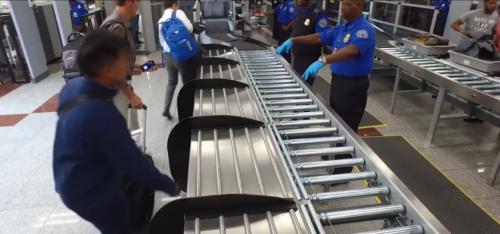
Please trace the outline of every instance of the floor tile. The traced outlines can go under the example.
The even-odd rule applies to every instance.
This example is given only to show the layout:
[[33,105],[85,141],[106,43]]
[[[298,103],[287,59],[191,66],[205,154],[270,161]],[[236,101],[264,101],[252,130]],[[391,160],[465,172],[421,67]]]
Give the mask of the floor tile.
[[43,207],[32,207],[13,209],[7,209],[0,212],[0,222],[1,232],[7,234],[37,234],[45,223],[54,209],[54,206],[47,206]]
[[382,134],[375,128],[366,128],[362,129],[358,129],[358,135],[362,137],[371,136],[382,136]]
[[39,234],[98,234],[99,232],[92,224],[86,221],[81,218],[75,213],[67,208],[61,203],[59,203],[48,218],[41,229]]
[[14,126],[27,116],[29,114],[15,114],[13,115],[0,115],[0,127],[5,127]]
[[45,103],[43,104],[35,110],[34,109],[33,113],[39,113],[52,112],[56,112],[57,110],[58,103],[56,102],[51,102],[49,103]]
[[55,187],[53,178],[48,179],[31,179],[16,196],[12,199],[7,208],[7,209],[18,208],[41,207],[48,207],[50,206],[55,207],[61,202],[59,195],[55,191]]
[[476,199],[492,197],[496,197],[497,195],[487,187],[470,175],[460,168],[456,170],[452,170],[444,171],[445,174],[456,184],[468,195],[473,199]]
[[21,86],[20,84],[14,84],[6,83],[8,84],[4,84],[0,85],[0,98],[10,93]]
[[23,187],[28,181],[29,180],[0,180],[0,212],[7,207],[7,206],[14,197],[16,197]]

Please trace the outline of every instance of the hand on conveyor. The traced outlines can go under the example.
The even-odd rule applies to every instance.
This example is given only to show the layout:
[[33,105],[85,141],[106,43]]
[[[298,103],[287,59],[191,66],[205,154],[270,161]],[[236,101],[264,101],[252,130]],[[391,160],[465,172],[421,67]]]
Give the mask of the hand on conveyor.
[[306,81],[308,78],[315,77],[317,73],[324,65],[321,61],[317,61],[315,62],[309,66],[309,67],[302,76]]
[[281,55],[284,51],[284,53],[289,53],[289,52],[291,48],[293,43],[292,43],[291,39],[289,39],[286,41],[280,46],[276,48],[276,53],[277,55]]
[[174,196],[179,196],[182,190],[181,189],[180,185],[179,184],[175,184],[175,186],[174,193],[175,191]]

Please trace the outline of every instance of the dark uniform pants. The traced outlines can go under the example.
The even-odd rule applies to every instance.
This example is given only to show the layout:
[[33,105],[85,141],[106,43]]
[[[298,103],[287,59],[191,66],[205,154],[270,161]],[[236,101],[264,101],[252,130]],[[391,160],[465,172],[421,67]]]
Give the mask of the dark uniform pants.
[[[347,123],[347,125],[357,133],[359,125],[363,116],[367,101],[367,93],[369,86],[369,80],[368,76],[354,77],[348,77],[336,75],[332,73],[332,76],[330,92],[330,105],[335,112]],[[338,168],[334,169],[333,174],[351,173],[353,168],[351,167],[345,167],[343,168]],[[333,159],[348,159],[353,157],[349,154],[344,154],[340,155],[335,155]],[[337,144],[337,147],[344,145],[342,144]]]
[[[291,29],[290,29],[287,31],[285,31],[283,27],[284,25],[285,24],[281,24],[280,27],[279,37],[278,42],[278,46],[280,46],[286,41],[289,39],[293,30]],[[282,56],[286,59],[288,63],[291,63],[291,54],[289,53],[283,53]]]
[[[294,69],[299,75],[301,78],[309,66],[313,63],[318,60],[318,58],[306,57],[301,57],[300,55],[292,54],[292,65]],[[306,81],[312,88],[314,83],[315,77],[311,77],[306,80]]]
[[71,209],[76,213],[82,218],[87,221],[91,223],[103,234],[132,234],[133,229],[128,201],[125,196],[122,196],[102,206],[89,208],[82,210],[77,210]]

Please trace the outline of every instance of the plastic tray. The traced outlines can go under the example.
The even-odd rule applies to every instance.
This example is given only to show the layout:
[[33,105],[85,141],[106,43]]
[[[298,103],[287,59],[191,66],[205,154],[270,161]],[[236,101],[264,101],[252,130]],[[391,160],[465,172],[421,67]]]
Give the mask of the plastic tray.
[[408,38],[403,38],[404,47],[408,48],[409,49],[420,53],[426,55],[443,55],[448,53],[448,50],[454,49],[457,45],[453,43],[449,43],[449,45],[443,46],[429,46],[417,43],[407,39]]
[[459,53],[450,50],[448,52],[450,56],[450,60],[455,63],[469,67],[486,73],[495,72],[500,72],[500,61],[488,61],[475,58]]

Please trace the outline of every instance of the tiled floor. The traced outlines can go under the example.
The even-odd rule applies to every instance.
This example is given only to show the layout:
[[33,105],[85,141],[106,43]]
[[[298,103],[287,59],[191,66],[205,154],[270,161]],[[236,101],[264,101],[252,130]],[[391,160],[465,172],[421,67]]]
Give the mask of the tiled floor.
[[[10,234],[25,233],[87,233],[92,234],[97,232],[93,227],[64,207],[54,190],[51,165],[52,147],[57,117],[55,110],[57,103],[57,95],[64,83],[59,74],[55,74],[37,84],[0,86],[0,233]],[[403,135],[449,177],[456,183],[481,206],[495,217],[500,220],[500,182],[494,187],[485,186],[485,174],[490,171],[494,158],[500,150],[498,135],[498,129],[486,123],[468,124],[459,119],[441,121],[433,144],[426,148],[423,142],[430,120],[435,100],[428,94],[403,94],[399,97],[394,115],[388,113],[393,84],[391,80],[372,78],[367,110],[387,124],[387,127],[362,129],[358,135],[365,136],[392,135]],[[169,169],[167,157],[166,145],[169,131],[176,122],[176,115],[172,121],[167,121],[161,115],[167,78],[164,68],[152,73],[146,73],[139,77],[134,77],[133,84],[134,88],[148,106],[148,133],[147,144],[149,153],[154,157],[155,163],[162,172],[168,173]],[[336,229],[336,233],[345,233],[378,227],[380,223],[368,222],[363,227],[359,225],[343,226]],[[157,193],[156,209],[173,199],[161,193]],[[155,53],[148,58],[160,61],[160,53]],[[359,200],[357,204],[374,203],[372,198],[370,201]],[[328,80],[328,72],[326,68],[321,74]],[[451,112],[449,105],[445,105],[445,111]],[[352,183],[354,189],[363,184]]]

